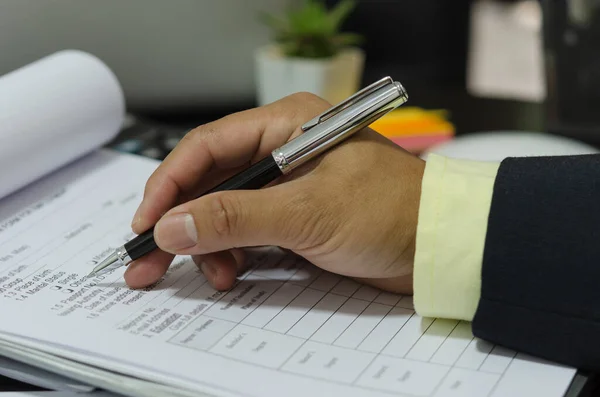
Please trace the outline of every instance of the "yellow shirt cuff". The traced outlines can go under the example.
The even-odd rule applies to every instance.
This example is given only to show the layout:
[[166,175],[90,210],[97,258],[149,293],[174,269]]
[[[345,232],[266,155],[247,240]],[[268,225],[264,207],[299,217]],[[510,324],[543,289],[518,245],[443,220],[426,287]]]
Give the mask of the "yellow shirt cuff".
[[417,231],[413,282],[415,311],[420,315],[426,317],[448,318],[471,321],[476,311],[480,296],[482,260],[489,212],[493,189],[499,163],[482,162],[453,159],[431,154],[427,159],[423,180]]

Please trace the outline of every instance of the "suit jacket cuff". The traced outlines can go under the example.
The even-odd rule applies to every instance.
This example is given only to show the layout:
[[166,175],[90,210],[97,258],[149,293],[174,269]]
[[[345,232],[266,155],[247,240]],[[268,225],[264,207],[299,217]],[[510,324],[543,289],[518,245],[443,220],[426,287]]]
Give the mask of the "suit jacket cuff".
[[438,155],[430,155],[427,160],[422,186],[416,241],[416,249],[414,265],[414,303],[417,313],[425,317],[450,318],[471,321],[476,311],[480,296],[482,260],[493,188],[499,164],[446,158]]

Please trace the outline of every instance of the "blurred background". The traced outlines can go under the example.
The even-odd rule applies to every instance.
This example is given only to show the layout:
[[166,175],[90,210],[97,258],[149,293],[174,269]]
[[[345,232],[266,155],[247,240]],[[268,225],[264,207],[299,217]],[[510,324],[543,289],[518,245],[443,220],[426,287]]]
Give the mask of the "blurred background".
[[[411,97],[407,105],[375,127],[416,154],[455,138],[488,131],[514,131],[542,133],[565,137],[597,147],[600,143],[600,36],[599,1],[595,0],[479,0],[357,0],[339,21],[338,31],[351,33],[363,38],[351,46],[354,54],[342,49],[333,55],[310,58],[310,49],[292,56],[273,53],[278,31],[259,17],[265,10],[286,22],[289,10],[296,10],[296,26],[310,31],[310,20],[319,27],[320,15],[301,12],[305,0],[109,0],[97,1],[61,0],[0,0],[0,75],[51,53],[68,48],[84,50],[102,59],[115,72],[123,87],[131,117],[115,144],[121,149],[161,158],[188,129],[227,114],[264,103],[295,90],[309,90],[335,100],[388,74],[403,83]],[[323,0],[322,5],[331,11],[341,4],[338,0]],[[302,41],[301,31],[292,40]]]

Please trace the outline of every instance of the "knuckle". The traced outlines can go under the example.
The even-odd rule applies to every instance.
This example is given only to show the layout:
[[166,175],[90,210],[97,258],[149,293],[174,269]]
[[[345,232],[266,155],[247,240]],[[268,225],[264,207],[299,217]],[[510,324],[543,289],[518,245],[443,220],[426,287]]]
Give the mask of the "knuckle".
[[197,144],[202,144],[209,140],[214,139],[218,139],[219,135],[216,127],[211,123],[199,126],[193,129],[184,135],[178,144],[184,146],[192,143]]
[[305,91],[301,91],[292,94],[289,96],[291,100],[299,102],[310,102],[315,101],[321,99],[320,97],[312,93]]
[[306,113],[312,113],[316,110],[320,110],[326,107],[327,101],[315,94],[304,91],[293,93],[273,103],[271,108],[274,116],[280,118],[293,119]]
[[297,107],[290,101],[289,97],[287,97],[278,102],[274,103],[272,107],[269,110],[269,117],[275,121],[280,122],[286,122],[295,118],[298,111]]
[[217,235],[222,236],[232,236],[239,228],[241,207],[237,199],[232,195],[218,193],[213,195],[211,206],[211,214],[212,226]]
[[179,143],[178,144],[179,146],[183,146],[188,144],[196,140],[200,130],[200,126],[195,128],[189,131],[181,138]]
[[301,91],[290,95],[290,99],[296,103],[303,104],[304,106],[308,105],[309,107],[313,107],[318,109],[331,106],[325,99],[315,94],[309,92]]

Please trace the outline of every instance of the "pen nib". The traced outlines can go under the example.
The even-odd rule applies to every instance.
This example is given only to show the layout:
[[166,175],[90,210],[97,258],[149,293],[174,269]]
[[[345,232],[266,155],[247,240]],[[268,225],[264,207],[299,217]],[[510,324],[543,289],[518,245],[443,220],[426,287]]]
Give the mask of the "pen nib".
[[89,278],[95,275],[104,269],[108,267],[118,261],[118,257],[117,253],[113,253],[105,259],[92,270],[85,278]]

